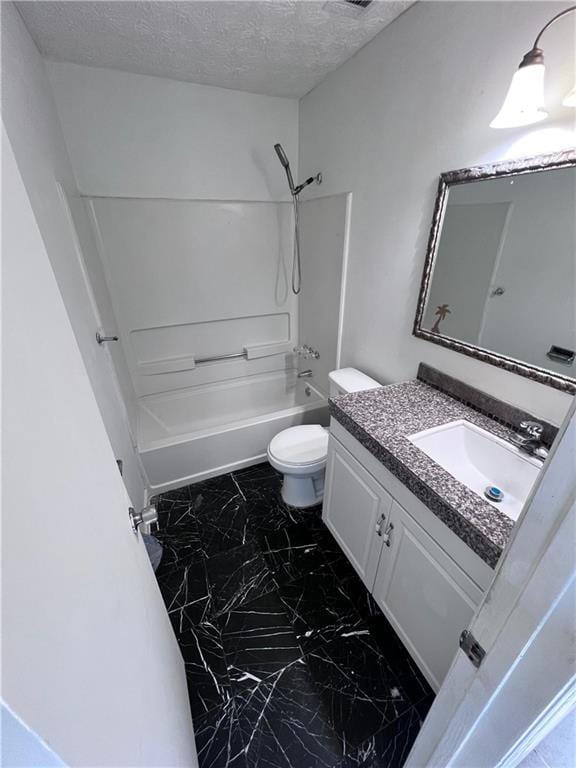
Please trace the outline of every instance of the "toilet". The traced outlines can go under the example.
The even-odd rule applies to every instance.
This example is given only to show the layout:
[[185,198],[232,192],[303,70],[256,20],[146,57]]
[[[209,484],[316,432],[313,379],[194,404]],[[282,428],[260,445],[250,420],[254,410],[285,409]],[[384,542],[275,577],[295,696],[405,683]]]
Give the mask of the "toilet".
[[[280,432],[271,440],[267,450],[270,465],[283,474],[282,497],[287,505],[298,508],[305,508],[319,504],[323,500],[324,488],[324,480],[327,457],[329,430],[318,424],[291,427]],[[378,388],[381,384],[355,368],[342,368],[329,373],[330,387],[330,397]]]

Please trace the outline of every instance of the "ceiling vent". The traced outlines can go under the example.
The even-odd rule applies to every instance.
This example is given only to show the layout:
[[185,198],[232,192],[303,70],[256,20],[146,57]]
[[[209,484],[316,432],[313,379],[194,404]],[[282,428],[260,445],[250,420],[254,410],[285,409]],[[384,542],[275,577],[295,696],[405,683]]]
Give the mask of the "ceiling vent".
[[332,14],[343,15],[354,18],[358,17],[365,13],[368,8],[372,4],[374,0],[327,0],[323,7],[325,11]]

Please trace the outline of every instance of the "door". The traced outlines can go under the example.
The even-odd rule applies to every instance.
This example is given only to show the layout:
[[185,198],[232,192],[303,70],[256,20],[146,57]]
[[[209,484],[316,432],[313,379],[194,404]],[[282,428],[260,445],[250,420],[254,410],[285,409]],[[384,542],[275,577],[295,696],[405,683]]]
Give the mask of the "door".
[[8,140],[3,134],[3,438],[3,547],[2,578],[3,597],[2,696],[12,711],[69,766],[197,766],[183,664],[143,543],[130,529],[128,513],[129,502],[97,404]]
[[393,502],[389,529],[374,586],[373,596],[419,664],[431,685],[437,690],[445,676],[458,647],[459,636],[468,625],[482,594],[480,590],[469,578],[398,503]]
[[386,528],[393,499],[380,485],[332,435],[329,444],[325,499],[323,510],[323,519],[363,581],[369,591],[372,590],[382,547],[382,535]]
[[406,767],[478,768],[515,767],[537,745],[574,706],[576,701],[575,634],[574,607],[576,600],[576,551],[574,544],[576,525],[576,400],[574,400],[539,479],[533,489],[495,573],[495,577],[470,625],[470,632],[486,654],[477,668],[462,651],[458,652],[406,762]]

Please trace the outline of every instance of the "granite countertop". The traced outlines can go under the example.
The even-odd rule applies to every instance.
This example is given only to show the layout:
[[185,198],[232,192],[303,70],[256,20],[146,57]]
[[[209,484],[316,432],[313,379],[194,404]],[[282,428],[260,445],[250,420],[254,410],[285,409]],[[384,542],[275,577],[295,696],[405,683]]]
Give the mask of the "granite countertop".
[[511,533],[515,522],[462,484],[407,439],[409,435],[459,419],[464,419],[504,439],[509,439],[513,433],[509,428],[479,413],[455,399],[418,380],[414,380],[366,391],[340,396],[330,400],[330,414],[421,500],[438,517],[490,566],[495,566]]

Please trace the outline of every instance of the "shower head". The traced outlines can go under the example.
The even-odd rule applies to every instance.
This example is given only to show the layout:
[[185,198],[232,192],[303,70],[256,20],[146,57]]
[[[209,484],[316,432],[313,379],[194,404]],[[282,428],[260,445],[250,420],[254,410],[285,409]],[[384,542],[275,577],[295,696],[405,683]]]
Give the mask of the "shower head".
[[275,143],[274,148],[282,165],[285,169],[289,169],[289,162],[287,157],[280,143]]
[[308,178],[306,181],[296,186],[294,184],[293,178],[291,173],[290,164],[286,154],[281,144],[277,142],[274,147],[281,165],[284,167],[286,173],[291,194],[296,198],[304,188],[315,181],[319,184],[322,182],[322,176],[320,173],[313,177]]
[[286,173],[290,191],[292,195],[298,194],[295,191],[294,183],[288,159],[280,143],[275,143],[274,148],[281,163],[284,168]]

